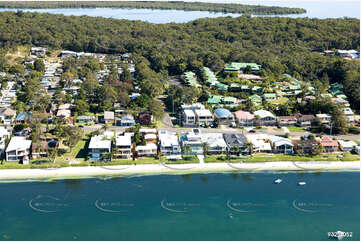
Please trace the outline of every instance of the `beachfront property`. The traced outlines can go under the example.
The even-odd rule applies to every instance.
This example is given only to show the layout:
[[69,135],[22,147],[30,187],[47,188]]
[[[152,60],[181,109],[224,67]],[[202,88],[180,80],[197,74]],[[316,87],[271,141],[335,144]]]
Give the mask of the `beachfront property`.
[[223,108],[219,108],[214,110],[214,116],[216,120],[217,120],[219,124],[224,125],[230,125],[235,122],[234,117],[234,115],[227,109]]
[[269,135],[269,137],[268,138],[272,148],[272,150],[274,153],[293,154],[294,152],[293,148],[294,146],[291,140],[287,138],[284,138],[279,136]]
[[202,133],[201,135],[200,133],[202,143],[204,144],[205,142],[208,146],[207,154],[222,154],[226,153],[227,149],[227,145],[225,141],[224,142],[223,134],[221,133]]
[[117,133],[115,139],[115,143],[113,151],[113,158],[116,159],[128,159],[132,158],[132,136],[135,134],[133,133]]
[[254,112],[255,118],[255,122],[257,125],[266,126],[274,126],[276,123],[276,116],[270,112],[266,110],[258,110]]
[[305,139],[297,140],[293,140],[292,143],[294,147],[294,150],[297,151],[301,150],[303,152],[301,153],[309,154],[313,153],[316,149],[318,145],[317,141],[315,139],[303,138]]
[[192,129],[194,130],[188,132],[184,135],[180,137],[183,153],[186,155],[202,155],[203,153],[203,145],[202,138],[200,134],[200,130],[196,129]]
[[330,124],[332,117],[331,115],[327,114],[316,114],[316,118],[318,118],[322,124]]
[[110,138],[105,134],[101,135],[99,135],[91,137],[90,142],[88,148],[88,153],[90,157],[90,160],[93,161],[104,160],[104,157],[107,161],[107,158],[105,158],[106,154],[112,153],[111,152],[111,147],[112,147]]
[[252,152],[249,144],[247,139],[245,135],[241,133],[236,133],[230,134],[226,133],[222,135],[227,145],[229,151],[231,155],[237,155],[235,156],[244,155],[248,155]]
[[339,150],[339,146],[337,140],[334,140],[328,137],[322,137],[322,138],[317,140],[317,142],[321,144],[324,149],[325,152],[328,153],[337,152]]
[[247,137],[248,141],[252,144],[252,151],[257,153],[261,152],[265,152],[268,153],[272,152],[272,148],[270,142],[269,143],[270,137],[270,136],[266,134],[248,134]]
[[26,137],[19,136],[15,136],[13,137],[12,137],[6,149],[6,161],[11,162],[19,162],[23,164],[28,164],[30,156],[31,150],[32,141],[31,140],[27,140]]
[[171,132],[166,130],[159,130],[158,133],[159,143],[159,147],[160,153],[168,159],[181,159],[181,146],[178,138],[175,132]]
[[254,115],[249,112],[240,110],[235,112],[234,111],[234,115],[238,124],[240,127],[253,126],[254,122]]
[[32,159],[36,159],[49,157],[48,156],[48,148],[49,150],[48,142],[43,140],[40,141],[32,143],[32,150],[31,155]]
[[337,141],[339,145],[340,150],[344,152],[349,152],[353,151],[356,145],[353,141],[347,141],[341,140],[337,140]]
[[136,146],[136,152],[138,157],[154,156],[157,155],[157,145],[153,143],[148,143],[144,145],[140,145]]

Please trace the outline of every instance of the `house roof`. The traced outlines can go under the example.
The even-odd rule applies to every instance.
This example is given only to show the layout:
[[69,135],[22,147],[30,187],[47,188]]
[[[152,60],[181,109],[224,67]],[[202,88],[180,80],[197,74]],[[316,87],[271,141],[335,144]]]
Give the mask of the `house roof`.
[[93,136],[90,141],[89,145],[89,149],[110,149],[111,147],[111,141],[106,137],[102,135],[97,135],[99,136]]
[[191,110],[186,109],[188,110],[183,110],[183,111],[187,117],[194,117],[195,115],[193,111]]
[[210,110],[206,109],[202,109],[198,110],[195,110],[195,114],[198,116],[213,116],[212,112]]
[[258,110],[254,112],[254,115],[256,115],[260,117],[261,119],[264,118],[269,117],[276,118],[275,115],[274,115],[270,112],[266,110]]
[[120,135],[116,136],[116,146],[131,146],[131,136],[129,135]]
[[283,120],[296,121],[297,120],[296,116],[278,116],[277,119],[279,120]]
[[31,140],[27,140],[25,137],[19,136],[13,136],[10,141],[6,150],[6,152],[8,152],[16,150],[30,149],[32,142]]
[[13,116],[17,115],[16,114],[16,110],[14,110],[10,108],[1,108],[0,111],[0,115]]
[[252,120],[254,119],[254,115],[249,112],[240,110],[235,112],[234,113],[237,119],[243,119]]
[[329,147],[336,147],[334,146],[338,147],[338,142],[336,140],[332,140],[332,139],[328,137],[324,137],[318,142],[320,142],[322,146]]
[[354,148],[352,147],[357,146],[355,145],[357,144],[352,141],[337,140],[337,141],[340,145],[341,146],[344,148]]
[[158,133],[159,139],[161,146],[165,147],[174,146],[178,146],[179,144],[178,138],[176,134],[177,133],[166,131],[168,130],[159,130]]
[[217,108],[219,109],[214,110],[214,114],[215,113],[217,117],[222,118],[234,117],[233,116],[233,114],[227,109],[221,108]]
[[235,134],[226,133],[222,135],[226,143],[229,147],[237,146],[241,147],[245,145],[247,143],[247,139],[243,134],[239,133]]
[[144,150],[157,149],[157,145],[153,143],[149,143],[145,145],[137,146],[136,149],[137,151],[142,150]]
[[108,119],[114,119],[114,112],[110,111],[104,111],[104,119],[110,120]]
[[222,133],[205,133],[201,134],[201,139],[203,143],[207,143],[210,147],[227,147],[226,143],[224,140]]

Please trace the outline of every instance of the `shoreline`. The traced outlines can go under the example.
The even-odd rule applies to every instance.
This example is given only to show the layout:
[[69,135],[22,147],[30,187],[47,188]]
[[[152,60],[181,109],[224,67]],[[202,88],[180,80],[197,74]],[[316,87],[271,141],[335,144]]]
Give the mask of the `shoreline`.
[[305,171],[311,172],[316,171],[360,171],[360,161],[338,162],[316,161],[301,162],[293,161],[295,162],[288,161],[286,162],[269,162],[247,163],[215,163],[193,164],[165,164],[124,165],[110,166],[98,166],[54,168],[34,169],[6,169],[0,170],[0,182],[17,182],[22,181],[26,182],[47,179],[52,180],[71,179],[92,178],[108,176],[121,176],[128,177],[132,176],[167,175],[172,175],[199,173],[211,173],[234,172],[253,172],[288,171],[292,172]]

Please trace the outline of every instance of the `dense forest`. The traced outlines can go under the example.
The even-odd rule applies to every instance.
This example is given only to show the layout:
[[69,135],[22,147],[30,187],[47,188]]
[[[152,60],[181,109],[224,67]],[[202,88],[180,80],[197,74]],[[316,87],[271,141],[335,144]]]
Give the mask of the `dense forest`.
[[0,8],[86,8],[105,7],[147,9],[170,9],[192,11],[209,11],[213,12],[236,13],[261,15],[280,14],[296,14],[305,13],[306,10],[299,8],[292,8],[271,6],[251,5],[235,4],[213,3],[192,2],[172,1],[130,1],[14,1],[5,1],[0,3]]
[[287,73],[301,80],[327,84],[340,81],[344,86],[344,91],[354,109],[359,110],[359,77],[360,67],[359,62],[344,60],[338,57],[331,57],[323,56],[319,52],[328,49],[359,49],[360,43],[360,30],[359,19],[325,19],[293,18],[259,18],[246,16],[234,18],[199,19],[191,22],[180,24],[152,24],[139,21],[118,20],[83,16],[79,17],[36,13],[4,12],[0,14],[0,46],[3,51],[0,55],[0,70],[10,68],[3,56],[8,49],[21,45],[43,46],[52,49],[66,49],[76,51],[107,53],[119,53],[132,52],[137,62],[138,75],[148,80],[149,89],[153,88],[158,89],[159,85],[152,84],[164,80],[166,76],[182,74],[186,70],[197,70],[202,66],[207,66],[216,71],[222,71],[224,64],[234,61],[261,63],[264,75],[280,78],[283,73]]

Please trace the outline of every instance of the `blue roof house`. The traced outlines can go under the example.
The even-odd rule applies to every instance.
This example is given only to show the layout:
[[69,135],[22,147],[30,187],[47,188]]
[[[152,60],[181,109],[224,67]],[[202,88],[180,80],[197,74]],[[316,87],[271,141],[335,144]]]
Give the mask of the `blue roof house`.
[[234,115],[227,109],[223,108],[219,108],[214,110],[214,114],[217,121],[218,119],[219,124],[227,124],[229,125],[233,123],[234,121]]

